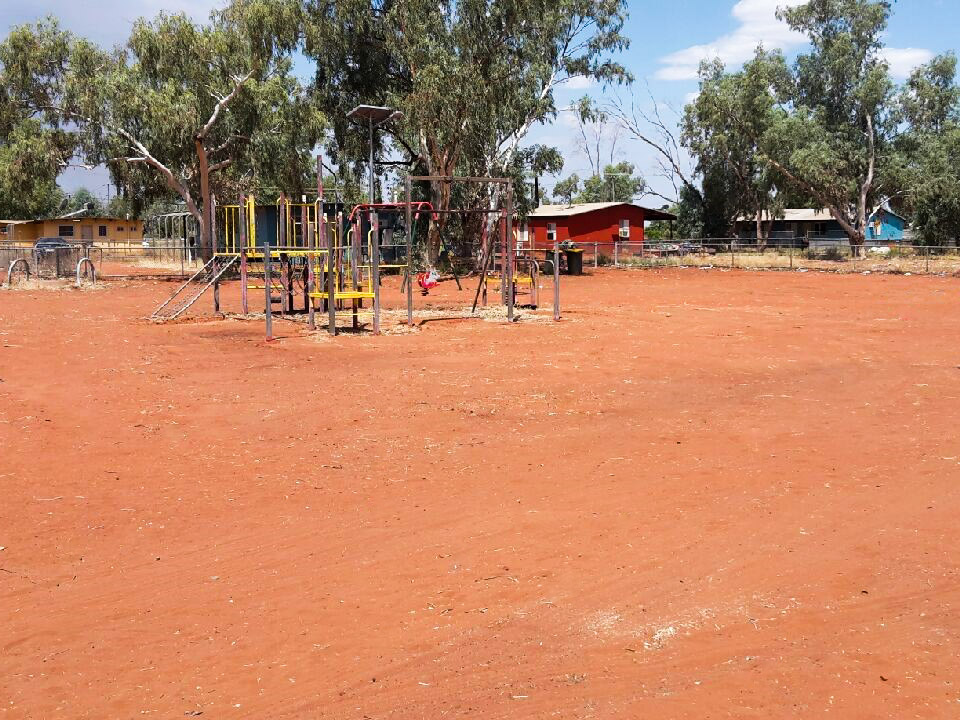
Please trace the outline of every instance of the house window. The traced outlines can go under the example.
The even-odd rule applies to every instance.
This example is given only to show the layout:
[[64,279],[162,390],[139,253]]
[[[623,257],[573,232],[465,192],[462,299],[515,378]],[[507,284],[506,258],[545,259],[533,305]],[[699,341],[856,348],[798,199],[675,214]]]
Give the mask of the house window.
[[70,225],[58,226],[58,237],[74,237],[74,226]]
[[556,223],[548,223],[547,228],[547,243],[553,243],[557,241],[557,227]]
[[619,225],[619,235],[620,239],[629,240],[630,238],[630,221],[627,219],[621,219]]
[[106,237],[107,235],[107,226],[105,225],[100,225],[98,229],[98,236],[101,237]]

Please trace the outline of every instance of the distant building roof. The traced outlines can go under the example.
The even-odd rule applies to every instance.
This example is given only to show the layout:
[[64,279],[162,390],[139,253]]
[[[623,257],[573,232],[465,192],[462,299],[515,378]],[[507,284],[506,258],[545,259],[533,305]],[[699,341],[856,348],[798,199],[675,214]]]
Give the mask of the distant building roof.
[[[834,219],[830,211],[826,209],[800,208],[802,209],[784,209],[782,212],[782,217],[775,217],[774,220],[781,220],[785,222],[817,222],[833,220]],[[900,218],[905,219],[897,213],[886,207],[878,207],[870,212],[869,217],[871,217],[879,211],[882,211]],[[737,218],[736,222],[756,222],[756,216],[743,216]],[[761,218],[765,222],[769,220],[771,215],[765,210]]]
[[549,218],[560,217],[569,217],[621,206],[629,206],[643,210],[647,220],[672,220],[677,219],[675,215],[659,210],[644,207],[633,203],[613,202],[602,202],[598,203],[582,203],[574,204],[542,205],[530,213],[529,217]]
[[62,223],[90,221],[126,222],[140,222],[140,220],[109,216],[85,215],[85,216],[66,218],[45,218],[46,221]]
[[93,220],[96,221],[121,222],[141,222],[137,219],[130,219],[108,216],[79,216],[77,217],[55,217],[31,219],[9,220],[0,220],[0,224],[22,224],[38,222],[55,222],[63,224]]

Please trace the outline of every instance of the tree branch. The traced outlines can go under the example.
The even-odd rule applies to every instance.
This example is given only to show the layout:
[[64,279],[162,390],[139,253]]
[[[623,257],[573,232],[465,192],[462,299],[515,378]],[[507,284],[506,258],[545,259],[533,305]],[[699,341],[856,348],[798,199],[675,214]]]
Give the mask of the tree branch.
[[228,95],[219,99],[210,117],[197,136],[204,140],[216,122],[222,109],[225,109],[236,97],[245,83],[253,76],[254,72],[252,69],[246,75],[233,77],[235,83],[234,87]]

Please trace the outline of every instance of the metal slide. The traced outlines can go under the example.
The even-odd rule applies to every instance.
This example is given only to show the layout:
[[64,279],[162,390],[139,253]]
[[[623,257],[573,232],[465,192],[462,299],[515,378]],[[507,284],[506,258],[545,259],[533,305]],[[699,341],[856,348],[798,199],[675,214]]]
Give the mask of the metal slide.
[[162,305],[157,308],[151,316],[152,320],[164,321],[176,319],[189,308],[240,259],[238,254],[218,254],[174,292]]

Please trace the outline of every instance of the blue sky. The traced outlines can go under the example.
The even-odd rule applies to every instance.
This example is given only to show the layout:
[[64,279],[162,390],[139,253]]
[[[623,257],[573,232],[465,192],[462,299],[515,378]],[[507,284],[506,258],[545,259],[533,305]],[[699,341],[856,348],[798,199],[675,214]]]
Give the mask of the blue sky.
[[[696,88],[695,74],[698,63],[704,57],[720,56],[731,68],[743,63],[759,42],[784,49],[790,56],[803,49],[803,40],[774,19],[775,8],[785,4],[798,4],[797,0],[632,0],[626,31],[632,46],[619,59],[637,79],[632,91],[640,104],[649,105],[647,87],[669,113],[672,106],[678,113]],[[136,17],[155,14],[161,9],[186,12],[201,21],[220,0],[2,0],[4,31],[14,24],[33,21],[47,14],[57,15],[65,27],[107,46],[123,41]],[[901,79],[914,66],[937,53],[956,48],[955,33],[960,24],[960,0],[897,0],[887,37],[888,59],[895,76]],[[575,172],[582,176],[590,172],[586,158],[578,151],[576,126],[570,113],[562,113],[553,124],[533,129],[526,142],[545,142],[559,147],[567,160],[562,176]],[[657,189],[667,190],[656,176],[656,167],[650,154],[638,144],[622,138],[617,144],[616,158],[632,161]],[[68,190],[84,184],[97,194],[106,194],[104,172],[76,170],[63,178],[62,183]],[[589,83],[575,82],[555,93],[560,108],[586,93],[603,100],[610,98],[610,91]],[[632,90],[618,90],[626,99]]]

